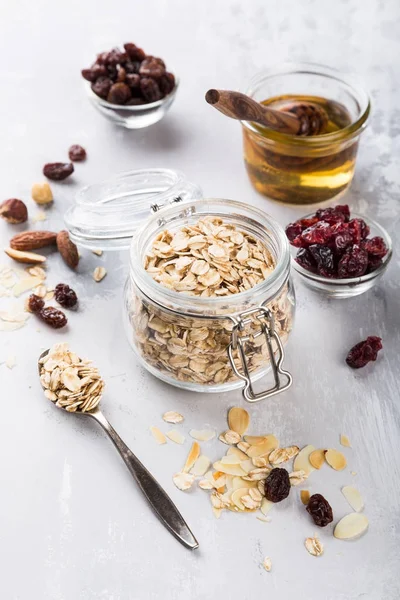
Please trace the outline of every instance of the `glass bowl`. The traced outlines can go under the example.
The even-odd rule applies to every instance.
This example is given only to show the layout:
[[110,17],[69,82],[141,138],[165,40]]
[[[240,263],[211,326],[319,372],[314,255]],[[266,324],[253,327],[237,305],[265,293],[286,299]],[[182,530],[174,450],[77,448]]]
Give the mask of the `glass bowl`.
[[[295,257],[299,249],[290,245],[293,269],[298,275],[300,279],[307,287],[328,297],[337,298],[350,298],[362,294],[372,288],[380,279],[386,270],[391,259],[392,255],[392,242],[390,237],[386,230],[376,222],[362,215],[352,213],[351,218],[360,218],[364,220],[370,228],[370,233],[368,237],[373,237],[378,236],[382,237],[388,249],[388,253],[383,259],[382,265],[372,272],[359,277],[338,279],[330,279],[306,270],[295,261]],[[307,218],[311,217],[315,214],[313,213],[301,218]]]
[[107,119],[117,125],[130,129],[141,129],[154,124],[161,120],[165,115],[174,101],[180,80],[175,76],[175,87],[169,94],[160,100],[155,102],[146,104],[133,106],[117,105],[110,103],[96,95],[91,89],[89,82],[85,82],[85,86],[88,97],[94,107]]

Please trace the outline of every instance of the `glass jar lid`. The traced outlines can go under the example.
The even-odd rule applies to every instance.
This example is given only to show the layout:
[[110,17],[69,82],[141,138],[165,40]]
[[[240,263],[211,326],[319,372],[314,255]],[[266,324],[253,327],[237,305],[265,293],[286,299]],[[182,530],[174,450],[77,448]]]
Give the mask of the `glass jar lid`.
[[134,232],[149,218],[150,214],[169,204],[187,200],[191,201],[202,198],[201,188],[196,184],[189,182],[181,172],[168,169],[144,169],[122,173],[110,179],[85,187],[77,193],[74,205],[68,209],[64,217],[71,239],[80,246],[90,249],[98,249],[117,250],[129,248]]

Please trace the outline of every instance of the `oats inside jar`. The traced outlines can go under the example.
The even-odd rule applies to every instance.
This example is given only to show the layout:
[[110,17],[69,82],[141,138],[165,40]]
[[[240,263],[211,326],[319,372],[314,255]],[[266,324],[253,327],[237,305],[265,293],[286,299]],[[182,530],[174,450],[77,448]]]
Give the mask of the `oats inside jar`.
[[[160,232],[150,245],[144,257],[144,268],[151,277],[162,286],[185,296],[192,296],[195,305],[196,299],[230,297],[253,288],[267,279],[276,268],[276,259],[265,243],[248,232],[215,216],[201,218],[174,231],[166,229]],[[147,363],[175,380],[215,386],[236,379],[230,363],[227,349],[231,341],[233,321],[228,317],[215,311],[220,318],[209,317],[209,313],[198,317],[181,314],[164,308],[137,293],[131,315],[136,346]],[[261,328],[259,319],[255,316],[250,319],[243,333],[250,337],[245,344],[247,363],[250,372],[267,367],[270,359],[264,334],[260,335]],[[291,326],[293,307],[289,297],[287,282],[273,300],[267,306],[274,315],[275,329],[284,343]],[[229,306],[229,298],[226,300],[225,315],[234,312]],[[238,358],[235,350],[235,362]]]

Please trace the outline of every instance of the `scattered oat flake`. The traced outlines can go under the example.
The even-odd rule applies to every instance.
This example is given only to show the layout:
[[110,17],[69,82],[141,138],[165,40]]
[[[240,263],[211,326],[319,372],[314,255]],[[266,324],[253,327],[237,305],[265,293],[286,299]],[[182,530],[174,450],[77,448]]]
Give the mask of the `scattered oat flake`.
[[361,512],[364,507],[364,503],[361,495],[358,489],[352,486],[344,486],[341,491],[344,496],[349,504],[353,509],[353,510],[357,512]]
[[368,528],[369,523],[367,518],[364,514],[355,512],[347,515],[340,520],[336,525],[334,531],[334,535],[337,539],[348,540],[357,538],[361,536]]
[[178,472],[180,473],[176,473],[173,477],[173,481],[176,487],[182,491],[186,491],[190,489],[192,486],[195,480],[195,476],[188,473],[182,472]]
[[197,441],[192,444],[192,445],[186,460],[183,470],[183,472],[189,472],[190,470],[193,466],[200,455],[200,446]]
[[220,434],[219,439],[219,440],[228,445],[231,445],[236,444],[240,442],[241,438],[240,434],[232,430],[228,430]]
[[351,471],[351,475],[354,476],[358,475],[357,474],[357,472],[353,471]]
[[260,515],[256,516],[257,520],[262,521],[260,522],[268,523],[272,521],[271,517],[267,517],[259,516]]
[[177,424],[183,422],[184,418],[180,413],[173,411],[169,411],[164,413],[162,418],[165,422],[173,424]]
[[310,555],[318,557],[318,556],[322,556],[324,552],[323,544],[322,543],[319,539],[318,537],[310,537],[305,539],[305,547],[309,553]]
[[325,453],[325,459],[328,464],[335,470],[341,471],[346,467],[347,463],[345,456],[340,452],[334,449],[328,449]]
[[154,438],[157,442],[159,445],[164,444],[168,441],[167,440],[165,436],[157,427],[153,426],[149,428]]
[[341,434],[340,437],[340,444],[345,447],[351,448],[351,444],[349,439],[347,435]]
[[92,253],[100,257],[101,256],[103,255],[103,250],[99,249],[94,249],[93,248]]
[[32,217],[32,221],[35,222],[45,221],[47,220],[47,216],[45,212],[43,211],[39,211]]
[[167,431],[166,435],[170,440],[178,444],[183,444],[185,441],[185,436],[180,432],[176,430],[172,430],[168,432]]
[[97,266],[99,267],[96,267],[93,273],[93,278],[96,282],[100,282],[106,276],[107,272],[105,268],[100,266],[101,267]]
[[289,477],[291,485],[295,486],[300,484],[307,480],[308,476],[308,474],[303,470],[299,470],[293,472],[289,474]]
[[273,506],[274,503],[270,501],[266,498],[263,498],[261,503],[261,507],[260,509],[263,515],[267,515]]
[[272,567],[272,563],[270,557],[265,557],[263,562],[262,565],[266,571],[270,572]]
[[16,366],[16,357],[13,355],[9,355],[6,360],[5,362],[5,366],[11,370],[12,369]]
[[214,438],[216,434],[214,430],[195,430],[193,429],[189,432],[191,437],[199,441],[205,441],[205,442],[209,441]]
[[215,486],[213,484],[210,480],[206,479],[201,479],[198,484],[201,489],[206,490],[213,490]]
[[310,494],[309,490],[301,490],[300,493],[300,498],[303,504],[306,505],[308,504],[310,498]]

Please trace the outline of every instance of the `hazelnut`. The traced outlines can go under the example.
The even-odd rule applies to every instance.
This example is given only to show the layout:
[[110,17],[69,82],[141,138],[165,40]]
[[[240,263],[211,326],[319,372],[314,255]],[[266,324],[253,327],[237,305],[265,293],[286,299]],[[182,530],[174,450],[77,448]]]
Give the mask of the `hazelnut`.
[[44,183],[39,183],[33,184],[31,194],[33,199],[37,204],[42,205],[50,204],[53,200],[53,195],[50,186],[47,182],[42,182]]
[[8,223],[14,224],[18,224],[22,223],[26,221],[28,217],[28,213],[27,208],[24,202],[18,199],[13,198],[6,200],[0,204],[0,216],[4,218]]

